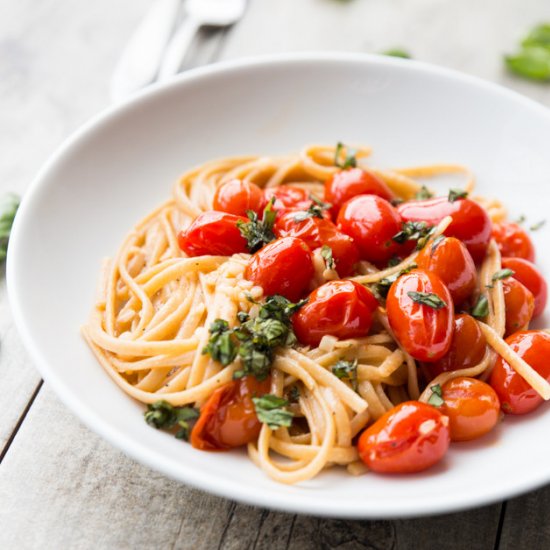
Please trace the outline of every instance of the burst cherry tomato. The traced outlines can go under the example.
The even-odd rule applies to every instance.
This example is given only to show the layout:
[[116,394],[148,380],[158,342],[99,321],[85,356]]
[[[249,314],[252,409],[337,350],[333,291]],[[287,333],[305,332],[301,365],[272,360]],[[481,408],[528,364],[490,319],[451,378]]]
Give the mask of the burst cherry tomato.
[[535,248],[529,236],[525,230],[516,223],[508,222],[495,223],[492,232],[492,237],[496,240],[502,256],[522,258],[532,262],[535,260]]
[[253,255],[248,263],[244,277],[262,287],[265,296],[277,294],[281,295],[292,301],[298,301],[307,290],[314,274],[313,260],[311,252],[305,243],[300,239],[292,237],[286,237],[277,240],[267,245]]
[[534,307],[534,298],[532,293],[523,285],[513,277],[509,277],[503,280],[503,286],[506,315],[506,325],[505,332],[506,336],[518,331],[526,328],[533,315]]
[[264,190],[265,201],[268,202],[274,197],[275,197],[274,209],[284,211],[291,209],[298,209],[302,207],[306,210],[311,203],[308,191],[304,188],[288,185],[283,185],[270,188]]
[[178,242],[181,249],[189,256],[212,255],[219,255],[228,256],[237,253],[247,252],[247,241],[241,234],[237,226],[239,220],[247,222],[247,218],[221,212],[209,211],[199,215],[186,230],[180,232],[178,236]]
[[450,436],[452,441],[465,441],[475,439],[484,435],[493,429],[498,422],[500,410],[500,403],[497,395],[491,386],[477,379],[466,377],[457,377],[444,384],[442,388],[442,397],[445,402],[440,411],[449,417]]
[[398,341],[409,354],[420,361],[431,362],[441,359],[449,350],[452,342],[454,319],[454,308],[452,298],[449,291],[436,274],[416,269],[409,273],[401,276],[391,285],[387,298],[386,306],[389,323]]
[[400,252],[401,247],[391,239],[401,230],[402,225],[401,220],[396,210],[389,202],[375,195],[361,195],[351,199],[342,205],[337,218],[337,225],[340,230],[353,238],[363,259],[378,264],[383,264]]
[[480,363],[484,358],[486,351],[486,341],[485,337],[474,318],[466,314],[455,315],[453,336],[450,349],[442,358],[437,361],[425,364],[431,375],[434,378],[443,372],[452,371],[472,367]]
[[332,204],[331,212],[335,219],[341,207],[348,200],[358,195],[376,195],[386,200],[391,200],[395,196],[383,180],[371,172],[358,168],[340,171],[335,174],[325,182],[325,201]]
[[190,439],[192,446],[200,450],[217,451],[224,450],[245,445],[258,437],[261,428],[261,424],[256,415],[252,397],[264,395],[270,391],[270,380],[259,381],[251,375],[239,380],[234,380],[217,389],[208,399],[201,408],[199,418],[192,430]]
[[[544,400],[502,357],[499,357],[491,374],[490,383],[500,399],[502,409],[505,413],[518,415],[527,413],[537,408]],[[525,361],[544,378],[550,382],[550,334],[540,331],[520,331],[505,339],[509,346]]]
[[325,283],[310,294],[308,301],[293,317],[292,321],[294,330],[299,341],[304,344],[317,347],[323,336],[330,335],[343,339],[366,336],[370,329],[374,313],[378,306],[378,302],[369,290],[363,286],[352,281],[337,280]]
[[536,266],[529,261],[522,258],[507,257],[502,259],[502,266],[514,271],[513,277],[525,286],[534,296],[535,305],[533,317],[537,317],[543,313],[547,302],[547,284],[544,278]]
[[418,200],[406,202],[398,206],[398,211],[404,221],[424,221],[431,225],[437,225],[445,216],[450,216],[453,220],[445,232],[447,236],[455,237],[463,242],[476,262],[481,261],[485,255],[491,235],[492,224],[487,212],[479,205],[470,199],[461,199],[450,202],[445,196],[426,200]]
[[446,237],[441,240],[437,240],[423,249],[418,256],[416,262],[419,267],[438,275],[450,291],[455,305],[459,305],[469,297],[475,289],[477,284],[477,274],[474,262],[465,245],[455,237]]
[[340,277],[346,277],[352,274],[354,265],[359,261],[359,254],[352,238],[338,230],[336,226],[330,221],[324,218],[310,217],[301,221],[296,221],[296,212],[288,212],[280,217],[273,230],[278,237],[292,236],[302,239],[308,246],[312,250],[321,247],[325,245],[331,248],[337,271]]
[[230,213],[235,215],[246,216],[248,209],[257,213],[261,213],[265,204],[265,200],[263,191],[260,187],[253,183],[237,179],[233,179],[222,185],[217,189],[213,199],[213,204],[214,210]]
[[427,469],[442,459],[448,449],[450,441],[449,428],[449,419],[432,406],[416,401],[409,401],[400,404],[390,410],[362,433],[358,442],[358,449],[360,457],[371,470],[381,473],[413,473]]

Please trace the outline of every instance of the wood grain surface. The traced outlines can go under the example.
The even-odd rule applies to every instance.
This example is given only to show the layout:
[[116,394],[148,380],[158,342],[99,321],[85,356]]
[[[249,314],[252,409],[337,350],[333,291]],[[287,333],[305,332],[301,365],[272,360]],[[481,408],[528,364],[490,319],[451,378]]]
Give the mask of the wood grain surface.
[[[12,324],[2,272],[0,292],[0,548],[80,549],[217,548],[229,549],[264,548],[272,550],[321,548],[360,549],[550,549],[550,487],[501,503],[454,514],[425,518],[389,521],[343,521],[291,515],[246,506],[206,494],[169,479],[129,459],[88,430],[58,400],[33,367]],[[227,31],[205,29],[198,36],[186,61],[186,69],[219,60],[266,53],[302,50],[332,50],[379,52],[395,46],[405,48],[415,57],[499,82],[550,106],[550,87],[518,80],[504,71],[501,58],[535,22],[550,21],[550,3],[546,0],[251,0],[242,22]],[[66,136],[108,103],[108,84],[113,67],[130,33],[150,5],[150,0],[97,0],[90,2],[71,0],[0,0],[0,191],[24,192],[38,169]]]

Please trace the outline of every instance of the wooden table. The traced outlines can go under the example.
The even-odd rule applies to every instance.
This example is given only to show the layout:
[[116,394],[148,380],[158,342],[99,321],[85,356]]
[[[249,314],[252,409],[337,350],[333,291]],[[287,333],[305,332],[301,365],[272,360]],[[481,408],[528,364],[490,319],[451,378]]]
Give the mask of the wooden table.
[[[0,288],[0,548],[134,548],[343,548],[469,548],[550,549],[550,486],[508,501],[460,513],[429,518],[389,521],[348,521],[320,519],[261,510],[214,497],[165,478],[121,454],[83,426],[40,379],[21,344],[12,323],[3,279]],[[190,67],[241,56],[284,51],[323,49],[376,52],[398,45],[408,49],[415,58],[454,68],[501,83],[550,106],[550,86],[533,84],[513,78],[503,70],[502,54],[514,47],[523,33],[535,23],[550,19],[550,3],[544,0],[250,0],[245,19],[229,31],[201,33],[186,63]],[[108,82],[115,62],[130,33],[150,4],[150,0],[96,0],[87,2],[71,0],[0,0],[0,191],[24,192],[39,167],[69,133],[108,103]]]

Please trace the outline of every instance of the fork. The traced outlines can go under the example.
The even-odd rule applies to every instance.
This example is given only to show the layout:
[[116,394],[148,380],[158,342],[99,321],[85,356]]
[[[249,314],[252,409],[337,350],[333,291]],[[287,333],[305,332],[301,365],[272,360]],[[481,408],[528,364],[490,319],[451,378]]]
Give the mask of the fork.
[[169,79],[179,72],[187,51],[199,29],[203,26],[211,26],[222,27],[229,26],[237,22],[243,16],[246,6],[246,0],[188,0],[185,4],[186,16],[179,29],[175,32],[167,46],[158,74],[158,81],[164,81]]

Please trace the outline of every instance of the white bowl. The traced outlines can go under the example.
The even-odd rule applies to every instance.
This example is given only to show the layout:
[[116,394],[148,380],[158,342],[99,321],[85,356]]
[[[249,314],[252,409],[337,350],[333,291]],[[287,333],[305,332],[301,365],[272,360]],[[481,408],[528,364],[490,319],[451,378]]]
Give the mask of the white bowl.
[[[99,115],[72,136],[48,162],[29,189],[16,220],[11,240],[7,275],[12,308],[21,336],[40,372],[60,397],[89,427],[134,458],[174,478],[219,495],[262,506],[295,512],[344,517],[393,517],[443,512],[501,499],[550,481],[550,439],[547,435],[550,416],[547,406],[525,418],[508,419],[490,436],[476,443],[454,445],[443,464],[423,474],[406,477],[387,477],[371,474],[356,479],[335,468],[302,485],[286,486],[271,481],[240,452],[216,454],[202,452],[144,424],[143,407],[126,396],[104,373],[79,335],[79,327],[87,318],[92,306],[101,257],[113,254],[132,225],[169,196],[173,182],[185,169],[209,159],[236,154],[270,154],[294,151],[310,142],[334,143],[338,140],[373,145],[373,162],[382,167],[442,162],[465,163],[479,176],[479,192],[505,200],[515,214],[525,213],[533,223],[545,217],[548,208],[550,112],[519,95],[471,77],[424,64],[383,57],[346,54],[298,54],[232,62],[191,71],[166,86],[153,87],[130,102]],[[549,240],[543,229],[533,236],[540,253]],[[550,256],[539,255],[539,265],[550,274]]]

